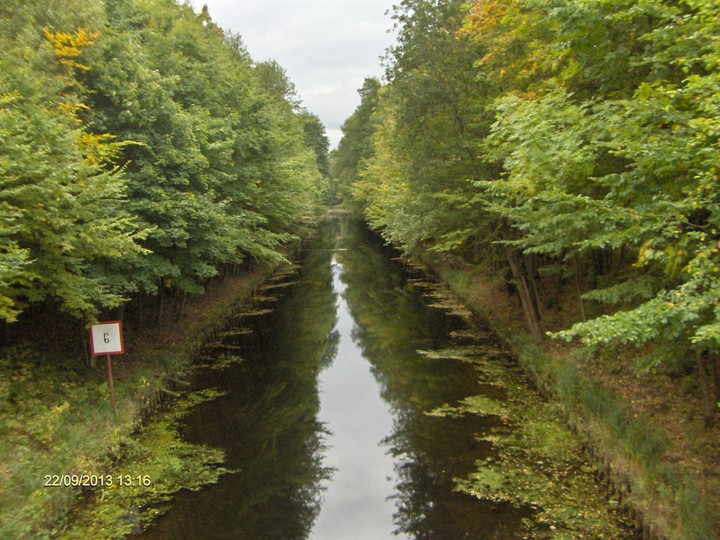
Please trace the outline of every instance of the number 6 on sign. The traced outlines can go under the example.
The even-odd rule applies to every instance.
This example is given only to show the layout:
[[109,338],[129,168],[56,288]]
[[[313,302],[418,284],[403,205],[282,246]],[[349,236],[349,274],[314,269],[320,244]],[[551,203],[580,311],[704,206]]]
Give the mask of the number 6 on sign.
[[92,325],[90,333],[92,353],[94,355],[107,355],[107,372],[113,410],[116,411],[115,394],[112,373],[112,364],[110,355],[124,353],[124,346],[122,336],[122,323],[119,321],[115,321]]
[[93,355],[118,354],[124,354],[124,346],[122,336],[122,325],[120,321],[114,322],[107,322],[94,325],[91,326],[91,346]]

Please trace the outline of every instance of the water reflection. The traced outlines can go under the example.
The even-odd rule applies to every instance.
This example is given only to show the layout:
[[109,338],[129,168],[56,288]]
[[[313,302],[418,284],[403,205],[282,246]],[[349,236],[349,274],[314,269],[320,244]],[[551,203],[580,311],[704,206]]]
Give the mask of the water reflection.
[[454,479],[467,477],[474,469],[476,460],[486,458],[493,451],[488,442],[478,440],[477,436],[487,432],[498,421],[491,417],[465,416],[454,418],[429,416],[424,413],[444,404],[454,404],[466,397],[484,392],[472,364],[457,362],[423,360],[416,350],[443,347],[450,343],[450,331],[459,329],[460,321],[443,315],[441,311],[427,309],[421,299],[405,284],[401,267],[390,259],[361,227],[348,227],[342,230],[347,250],[336,254],[345,269],[342,278],[346,286],[343,294],[352,317],[357,323],[353,331],[353,337],[381,390],[382,397],[393,413],[393,425],[382,443],[394,460],[394,475],[396,484],[390,497],[395,505],[394,521],[396,534],[418,539],[455,539],[470,538],[507,539],[521,537],[521,519],[530,513],[508,505],[483,502],[454,490]]
[[330,472],[322,461],[324,428],[318,420],[319,404],[317,380],[322,367],[329,364],[336,355],[339,337],[333,330],[336,322],[335,303],[329,252],[315,251],[307,254],[303,267],[301,283],[288,295],[281,299],[273,315],[238,320],[238,325],[246,325],[255,332],[250,336],[235,335],[207,354],[212,357],[238,353],[245,361],[222,371],[209,369],[196,371],[193,383],[197,388],[215,387],[228,393],[224,396],[199,406],[186,421],[182,434],[190,441],[224,449],[227,455],[227,467],[238,472],[222,477],[219,483],[197,493],[183,492],[173,501],[173,506],[143,538],[172,539],[302,539],[308,537],[321,503],[321,482]]
[[343,266],[333,259],[334,289],[338,295],[336,332],[340,339],[336,357],[332,365],[320,377],[321,400],[320,419],[329,429],[325,463],[336,470],[328,484],[319,518],[313,530],[312,538],[318,540],[388,538],[393,534],[393,503],[386,498],[394,489],[393,459],[380,444],[392,427],[392,417],[366,362],[353,337],[356,325],[345,302],[346,285],[342,282]]
[[359,223],[344,217],[326,222],[303,260],[300,281],[278,303],[274,314],[239,322],[255,329],[252,337],[234,336],[211,354],[240,354],[246,361],[223,371],[199,370],[193,383],[199,388],[218,387],[228,395],[201,406],[188,418],[183,432],[188,440],[226,449],[228,467],[238,471],[223,477],[220,483],[197,493],[182,493],[147,538],[315,539],[323,540],[403,538],[453,540],[465,538],[511,539],[521,537],[521,520],[529,513],[507,505],[482,502],[454,490],[454,478],[467,476],[478,461],[493,452],[488,443],[477,439],[497,421],[480,415],[438,419],[424,412],[484,391],[471,364],[424,359],[415,351],[446,346],[458,322],[430,308],[406,285],[401,269]]

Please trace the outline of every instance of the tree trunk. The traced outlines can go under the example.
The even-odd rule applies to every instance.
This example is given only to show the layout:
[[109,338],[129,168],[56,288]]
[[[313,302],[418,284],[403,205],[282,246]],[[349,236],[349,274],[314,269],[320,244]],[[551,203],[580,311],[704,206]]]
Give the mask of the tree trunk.
[[532,298],[538,320],[542,321],[544,317],[542,308],[536,279],[537,267],[537,262],[535,254],[528,257],[523,260],[529,264],[521,264],[525,269],[525,274],[527,277],[529,287],[532,294],[531,298]]
[[187,293],[184,289],[180,294],[180,299],[175,320],[178,321],[181,319],[184,309],[186,303]]
[[82,349],[85,362],[85,365],[93,369],[96,369],[97,365],[95,356],[90,353],[89,346],[87,337],[88,330],[85,326],[83,322],[81,322],[80,327]]
[[157,324],[163,320],[165,299],[165,289],[164,284],[161,279],[158,288],[158,295],[156,319]]
[[138,303],[139,303],[138,310],[138,318],[137,322],[139,331],[144,331],[145,312],[146,305],[146,296],[147,298],[146,291],[142,287],[140,297]]
[[718,357],[710,354],[697,352],[696,355],[698,363],[698,372],[703,393],[703,398],[705,411],[704,416],[704,422],[707,429],[713,426],[720,406],[720,362]]
[[522,264],[520,257],[511,247],[506,250],[506,256],[514,279],[517,285],[517,290],[529,330],[535,343],[542,343],[544,337],[544,333],[541,327],[537,308],[534,302],[525,269]]
[[586,312],[582,296],[581,271],[581,267],[579,258],[577,254],[574,257],[575,284],[577,290],[579,306],[581,315],[583,321],[587,321]]

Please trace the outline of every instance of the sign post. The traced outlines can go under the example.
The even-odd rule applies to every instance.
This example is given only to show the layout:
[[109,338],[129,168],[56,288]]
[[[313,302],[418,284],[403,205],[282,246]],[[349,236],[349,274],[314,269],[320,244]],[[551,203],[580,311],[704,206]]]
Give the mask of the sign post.
[[92,325],[90,331],[92,354],[96,356],[103,355],[107,355],[107,370],[113,410],[116,414],[116,406],[112,368],[111,355],[124,354],[124,346],[122,332],[122,324],[119,320]]

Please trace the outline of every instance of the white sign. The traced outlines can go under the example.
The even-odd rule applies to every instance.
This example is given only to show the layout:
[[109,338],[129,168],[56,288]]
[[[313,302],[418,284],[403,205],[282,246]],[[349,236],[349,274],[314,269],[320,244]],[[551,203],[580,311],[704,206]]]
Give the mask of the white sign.
[[124,347],[122,335],[122,324],[119,320],[114,322],[105,322],[91,326],[91,346],[93,355],[120,354],[124,354]]

